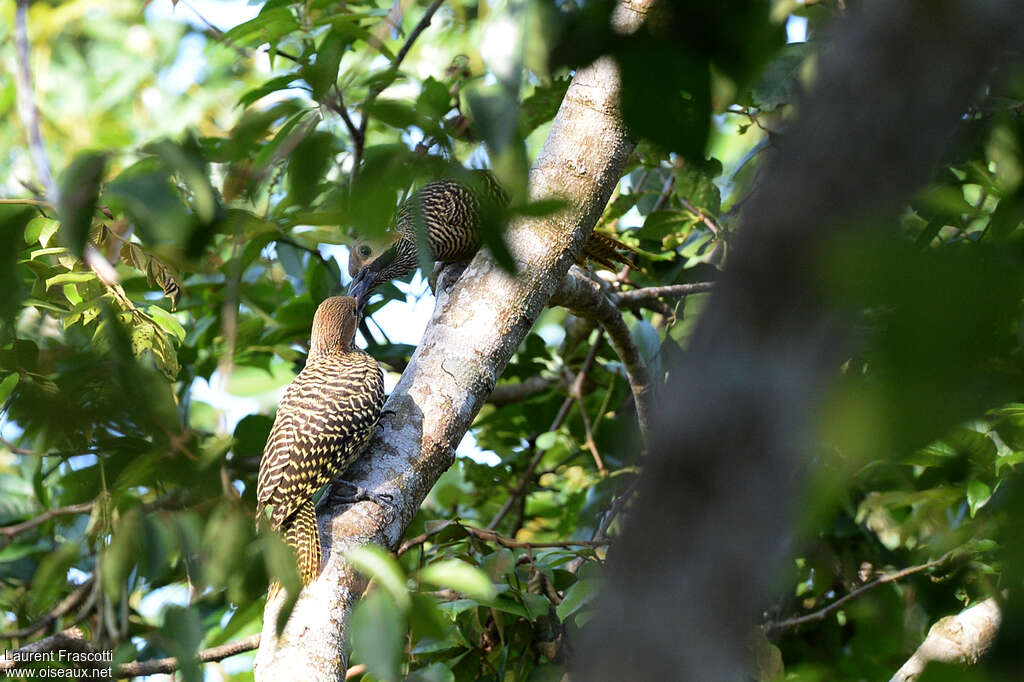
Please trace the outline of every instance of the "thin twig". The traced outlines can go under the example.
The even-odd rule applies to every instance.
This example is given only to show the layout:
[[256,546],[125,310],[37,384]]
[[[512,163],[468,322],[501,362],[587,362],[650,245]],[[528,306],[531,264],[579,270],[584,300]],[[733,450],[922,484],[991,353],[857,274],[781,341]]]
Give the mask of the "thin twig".
[[758,113],[753,111],[748,107],[730,107],[724,112],[732,114],[746,117],[761,130],[770,134],[775,132],[767,128],[760,122]]
[[578,405],[584,426],[585,434],[585,446],[590,452],[598,469],[598,472],[602,474],[607,473],[601,456],[596,445],[590,420],[583,402],[581,394],[577,393],[574,398]]
[[457,521],[450,521],[404,542],[395,554],[400,556],[409,550],[422,544],[445,529],[454,526],[458,527],[466,531],[468,535],[485,542],[492,542],[507,548],[534,549],[576,547],[597,548],[608,545],[609,541],[589,541],[579,540],[528,542],[516,540],[488,529],[483,529],[461,523]]
[[[351,177],[353,181],[357,174],[361,162],[364,149],[369,118],[368,111],[370,106],[383,89],[374,86],[370,91],[361,108],[362,114],[357,133],[354,137],[353,163]],[[423,16],[411,32],[395,57],[392,67],[397,70],[411,49],[414,43],[423,32],[430,24],[433,16],[445,0],[434,0],[425,12]]]
[[662,189],[655,203],[651,208],[650,213],[654,213],[660,210],[671,194],[675,181],[675,174],[670,174],[663,184]]
[[0,534],[6,537],[8,542],[15,536],[23,532],[39,526],[56,517],[61,516],[83,513],[91,510],[93,506],[93,502],[88,502],[63,507],[50,509],[38,516],[18,524],[2,527],[0,527]]
[[636,478],[625,491],[614,500],[608,512],[602,519],[592,538],[593,541],[607,540],[607,532],[612,523],[638,488],[640,478]]
[[33,94],[32,76],[30,66],[29,47],[27,23],[27,11],[31,0],[17,0],[15,37],[17,61],[15,82],[18,95],[18,105],[19,117],[29,139],[30,153],[39,180],[42,184],[50,201],[56,202],[57,192],[40,130],[38,109]]
[[353,141],[360,135],[359,131],[352,120],[344,100],[342,92],[335,81],[334,90],[336,94],[336,101],[329,98],[325,98],[325,105],[340,116]]
[[[548,431],[556,431],[563,423],[573,402],[575,393],[580,393],[586,377],[595,362],[598,351],[604,338],[604,331],[599,332],[571,386],[569,391]],[[485,528],[492,530],[496,528],[519,498],[524,496],[535,470],[546,451],[537,449],[530,461],[524,473],[512,490],[509,497]],[[535,437],[530,441],[531,449],[535,449]]]
[[28,205],[41,207],[52,208],[52,204],[48,201],[25,198],[0,198],[0,205]]
[[719,235],[720,229],[704,212],[696,207],[684,197],[680,195],[679,198],[684,207],[698,218],[702,222],[703,222],[716,237]]
[[906,577],[946,563],[954,554],[957,550],[951,550],[938,558],[919,565],[909,567],[887,574],[852,591],[828,605],[809,614],[792,617],[780,622],[772,622],[766,623],[761,627],[766,634],[772,634],[810,622],[821,621],[844,604],[866,592],[884,584],[891,583]]
[[[334,274],[330,266],[331,260],[324,256],[317,248],[305,246],[287,237],[283,236],[274,239],[276,242],[286,244],[295,248],[309,253],[317,258],[324,266],[329,273]],[[335,275],[334,279],[339,288],[343,286],[339,275]]]
[[645,448],[649,445],[649,427],[653,409],[652,400],[653,383],[645,362],[634,341],[621,313],[598,283],[584,274],[578,266],[573,266],[560,282],[550,300],[550,304],[564,306],[584,316],[591,317],[600,323],[608,335],[610,342],[623,364],[634,400],[641,435]]
[[0,438],[0,444],[9,449],[13,454],[24,455],[30,455],[35,454],[33,450],[20,447],[3,438]]
[[396,68],[400,65],[410,51],[413,44],[424,30],[430,25],[433,16],[442,4],[444,0],[434,0],[428,8],[421,19],[413,30],[408,36],[404,44],[397,54],[393,65]]
[[11,640],[25,638],[40,630],[44,629],[52,624],[78,606],[92,589],[95,581],[93,577],[91,577],[67,596],[55,607],[32,624],[18,630],[7,632],[0,632],[0,640]]
[[680,298],[688,295],[707,292],[712,290],[715,282],[699,282],[697,283],[649,287],[611,294],[611,299],[616,305],[633,306],[642,306],[662,298]]
[[[46,153],[39,122],[39,112],[35,101],[31,75],[27,20],[27,10],[30,0],[18,0],[17,5],[15,37],[17,61],[16,72],[16,87],[18,94],[18,107],[19,117],[29,139],[30,154],[38,177],[46,193],[46,199],[51,206],[59,203],[58,191]],[[103,283],[109,287],[118,282],[118,276],[115,269],[93,245],[87,242],[84,249],[83,259]]]

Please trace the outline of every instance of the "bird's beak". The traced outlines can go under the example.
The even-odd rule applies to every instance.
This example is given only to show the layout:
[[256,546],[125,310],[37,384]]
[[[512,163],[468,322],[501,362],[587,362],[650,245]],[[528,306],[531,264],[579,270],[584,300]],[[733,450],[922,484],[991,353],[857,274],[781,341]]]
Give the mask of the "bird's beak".
[[351,282],[348,289],[348,295],[357,300],[357,312],[361,315],[372,293],[372,275],[363,267],[356,275]]
[[348,287],[347,295],[358,300],[365,294],[367,279],[365,269],[360,269],[350,283]]

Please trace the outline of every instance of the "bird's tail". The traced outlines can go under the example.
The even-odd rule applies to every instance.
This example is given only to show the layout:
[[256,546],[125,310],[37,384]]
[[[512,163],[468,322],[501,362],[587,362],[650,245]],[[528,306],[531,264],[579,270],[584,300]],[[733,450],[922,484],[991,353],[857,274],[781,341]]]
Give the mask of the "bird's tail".
[[581,261],[588,259],[598,263],[607,268],[614,270],[618,269],[618,264],[635,267],[632,261],[619,251],[635,252],[635,250],[609,235],[599,232],[591,232],[584,244],[580,257]]
[[[321,548],[314,504],[310,498],[302,504],[282,525],[280,529],[286,543],[291,549],[296,558],[299,576],[304,587],[309,584],[318,576],[321,559]],[[268,601],[272,601],[281,589],[281,584],[275,581],[270,587],[268,593]]]

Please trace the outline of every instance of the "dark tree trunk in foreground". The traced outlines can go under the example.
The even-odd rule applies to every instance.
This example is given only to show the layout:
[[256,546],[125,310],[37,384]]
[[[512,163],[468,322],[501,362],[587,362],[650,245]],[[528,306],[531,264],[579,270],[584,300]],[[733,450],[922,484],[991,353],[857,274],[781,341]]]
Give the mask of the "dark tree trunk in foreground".
[[749,657],[748,643],[789,533],[798,466],[812,455],[812,426],[823,390],[836,374],[844,337],[833,312],[824,304],[816,269],[821,248],[867,217],[875,223],[892,216],[915,188],[923,185],[971,99],[1020,26],[1020,4],[1004,2],[877,3],[838,26],[835,43],[821,61],[817,85],[801,108],[800,118],[781,146],[776,162],[762,171],[763,185],[744,209],[745,220],[726,271],[694,333],[685,364],[674,373],[673,402],[663,414],[635,508],[611,556],[608,581],[590,637],[576,658],[577,680],[741,680]]

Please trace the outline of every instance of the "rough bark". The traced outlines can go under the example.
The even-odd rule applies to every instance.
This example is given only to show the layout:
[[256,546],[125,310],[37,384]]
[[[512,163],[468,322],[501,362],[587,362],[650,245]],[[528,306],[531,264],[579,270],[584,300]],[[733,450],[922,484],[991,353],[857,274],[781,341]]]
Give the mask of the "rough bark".
[[747,638],[768,590],[790,527],[798,463],[810,460],[813,422],[823,388],[836,373],[845,335],[821,288],[819,254],[838,237],[858,229],[860,218],[880,225],[928,176],[966,107],[1020,24],[1017,2],[955,2],[866,3],[861,12],[839,26],[830,50],[822,55],[816,89],[801,107],[801,116],[781,144],[775,163],[762,172],[763,184],[747,206],[731,257],[693,334],[685,363],[670,374],[677,385],[655,426],[653,450],[630,518],[610,556],[607,585],[574,664],[576,680],[733,680],[743,678],[748,656]]
[[999,630],[1002,614],[998,604],[994,598],[990,598],[955,615],[942,618],[931,627],[925,640],[914,653],[889,681],[892,682],[913,682],[930,662],[966,664],[974,664],[989,650]]
[[[568,207],[556,216],[518,221],[507,232],[508,245],[519,271],[514,277],[503,271],[485,250],[478,254],[450,291],[439,287],[435,312],[411,361],[387,403],[377,434],[362,459],[345,476],[366,489],[391,495],[394,503],[386,507],[368,501],[348,507],[331,502],[320,520],[327,558],[322,575],[303,592],[280,638],[274,629],[281,602],[271,601],[265,609],[263,635],[255,669],[257,680],[301,679],[310,681],[343,679],[349,658],[345,624],[366,582],[342,556],[348,548],[369,543],[395,548],[427,492],[454,460],[454,451],[509,360],[575,258],[607,202],[633,147],[618,112],[619,76],[613,61],[605,58],[577,72],[551,128],[551,132],[530,173],[530,194],[533,199],[561,197]],[[626,5],[619,13],[619,19],[639,24],[647,7],[646,1]]]

